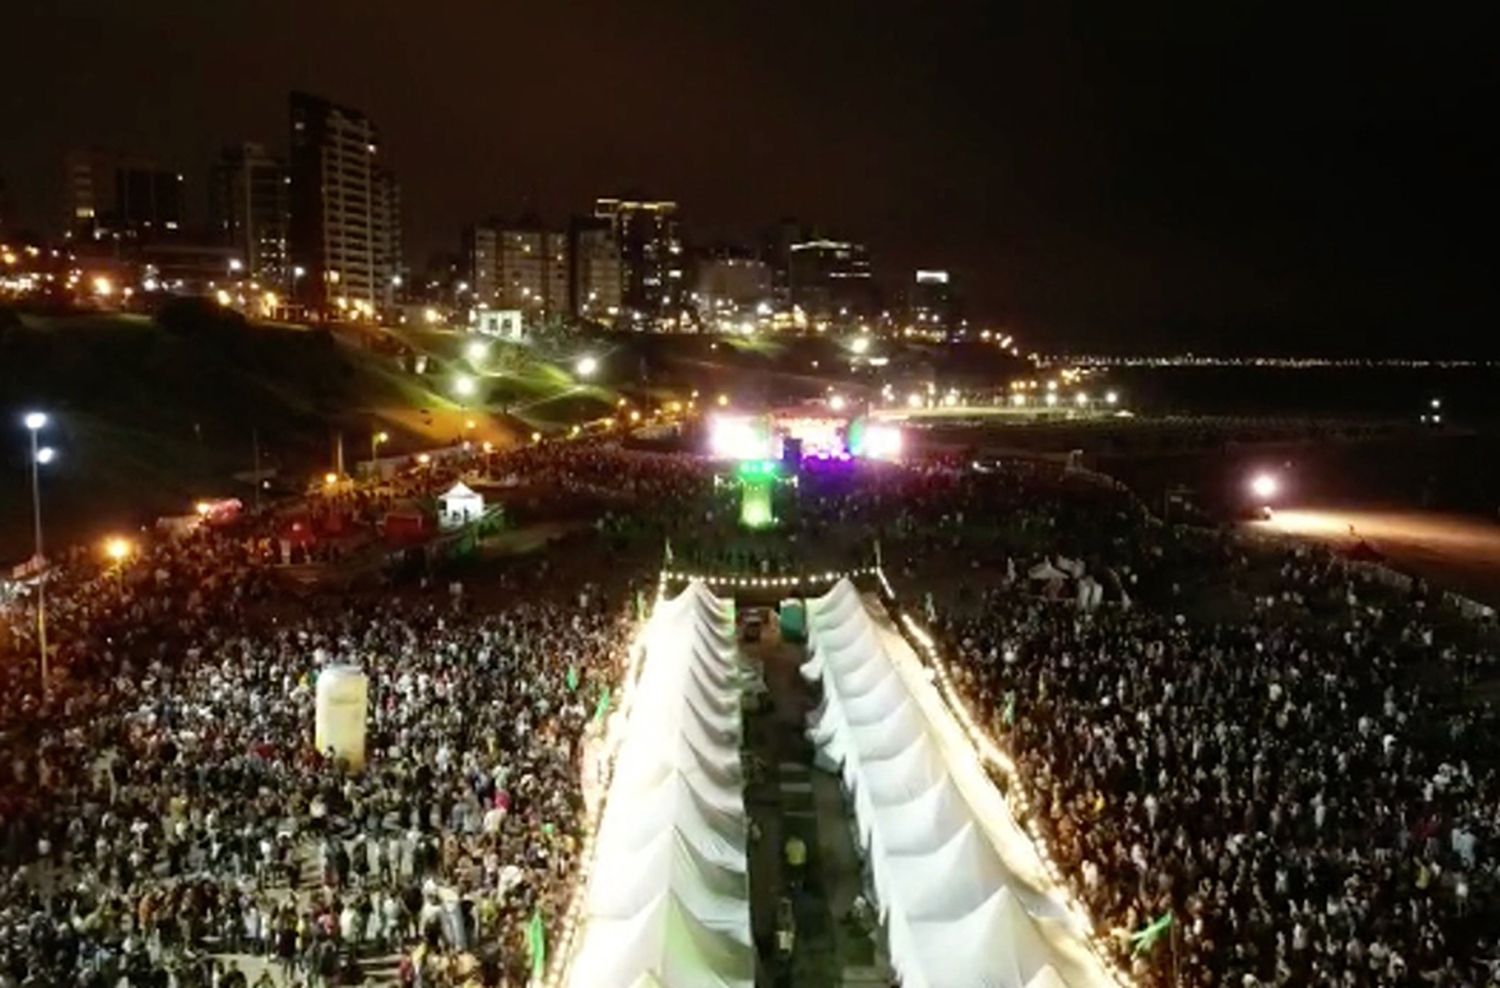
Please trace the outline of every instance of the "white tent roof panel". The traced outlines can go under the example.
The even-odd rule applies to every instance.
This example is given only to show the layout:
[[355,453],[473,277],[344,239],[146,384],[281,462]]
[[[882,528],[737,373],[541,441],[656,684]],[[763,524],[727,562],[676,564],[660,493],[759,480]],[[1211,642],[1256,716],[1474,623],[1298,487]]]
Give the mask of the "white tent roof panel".
[[965,736],[913,652],[876,604],[866,605],[846,580],[827,595],[807,603],[813,657],[802,674],[823,680],[824,698],[810,720],[809,734],[824,758],[842,764],[887,926],[892,959],[906,988],[1102,988],[1113,983],[1102,962],[1088,949],[1084,920],[1070,912]]
[[746,867],[747,822],[743,802],[738,684],[730,611],[696,582],[675,599],[658,604],[646,631],[644,665],[631,694],[631,705],[598,833],[582,928],[569,966],[568,983],[579,988],[753,988],[754,972]]

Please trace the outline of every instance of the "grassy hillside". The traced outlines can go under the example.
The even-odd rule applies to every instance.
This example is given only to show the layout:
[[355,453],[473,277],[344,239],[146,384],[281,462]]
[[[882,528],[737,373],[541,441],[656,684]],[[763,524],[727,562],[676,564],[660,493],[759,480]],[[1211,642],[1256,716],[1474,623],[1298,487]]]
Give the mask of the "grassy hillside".
[[[263,466],[279,467],[288,483],[299,484],[329,468],[335,431],[344,435],[346,465],[369,455],[370,436],[378,430],[392,434],[384,456],[452,441],[462,435],[502,443],[524,430],[597,414],[611,403],[613,393],[590,387],[576,390],[565,372],[544,362],[496,350],[496,367],[474,370],[461,357],[462,337],[448,333],[419,376],[392,346],[378,346],[378,339],[276,324],[243,324],[207,316],[161,322],[137,315],[44,316],[0,311],[0,446],[0,562],[24,556],[30,544],[27,437],[19,419],[25,409],[42,408],[53,416],[42,441],[58,449],[58,460],[43,471],[48,538],[60,542],[133,528],[163,513],[180,512],[200,496],[250,493],[231,477],[252,467],[253,434],[259,437]],[[477,394],[461,402],[450,387],[457,373],[470,373],[479,383]]]

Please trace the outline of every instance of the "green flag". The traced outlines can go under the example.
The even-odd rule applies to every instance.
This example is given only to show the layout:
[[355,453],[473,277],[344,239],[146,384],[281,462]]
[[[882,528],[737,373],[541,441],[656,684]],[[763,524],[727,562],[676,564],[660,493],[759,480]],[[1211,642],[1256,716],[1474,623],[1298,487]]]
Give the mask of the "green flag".
[[531,964],[532,976],[536,983],[540,983],[541,979],[545,977],[546,959],[546,950],[545,931],[542,916],[538,907],[534,911],[527,928],[527,941]]
[[1133,954],[1137,954],[1149,951],[1160,937],[1167,932],[1173,922],[1173,913],[1169,910],[1140,930],[1130,934],[1130,940],[1134,943]]
[[601,722],[609,710],[611,701],[611,696],[609,687],[607,685],[602,687],[594,712],[594,719]]
[[577,689],[579,682],[579,678],[578,671],[575,665],[570,664],[566,673],[566,684],[570,692]]
[[1005,695],[1002,716],[1002,723],[1008,727],[1014,724],[1016,701],[1016,696],[1014,691],[1007,691]]

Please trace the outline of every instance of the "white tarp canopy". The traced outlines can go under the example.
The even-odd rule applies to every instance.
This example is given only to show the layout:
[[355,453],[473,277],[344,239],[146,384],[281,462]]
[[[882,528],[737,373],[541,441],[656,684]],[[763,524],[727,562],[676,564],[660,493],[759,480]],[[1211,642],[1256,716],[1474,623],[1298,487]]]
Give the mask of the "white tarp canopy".
[[753,988],[755,965],[750,919],[746,850],[747,831],[740,752],[740,684],[730,608],[695,581],[678,597],[659,604],[646,627],[643,666],[631,694],[631,706],[600,826],[577,950],[569,967],[569,985],[581,988]]
[[484,498],[460,481],[439,498],[439,525],[441,529],[448,530],[461,527],[470,522],[478,520],[484,513]]
[[803,668],[805,678],[822,681],[823,699],[810,718],[809,734],[824,762],[838,765],[852,797],[856,822],[887,931],[891,958],[905,988],[1100,988],[1114,984],[1100,959],[1088,949],[1086,921],[1070,910],[964,734],[917,659],[877,603],[866,604],[846,579],[824,597],[809,601],[810,658]]
[[1028,575],[1031,579],[1052,582],[1061,581],[1067,578],[1069,573],[1053,565],[1051,561],[1044,558],[1042,562],[1034,566],[1028,571]]

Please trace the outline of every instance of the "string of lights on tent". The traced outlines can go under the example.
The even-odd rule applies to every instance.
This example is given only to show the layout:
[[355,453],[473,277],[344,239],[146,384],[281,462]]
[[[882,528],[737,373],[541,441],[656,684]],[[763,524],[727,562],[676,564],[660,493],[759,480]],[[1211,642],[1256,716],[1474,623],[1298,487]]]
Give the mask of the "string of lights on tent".
[[672,988],[753,988],[755,961],[751,934],[746,849],[748,831],[740,759],[740,676],[734,644],[732,606],[714,596],[698,581],[676,597],[659,603],[645,631],[643,664],[596,838],[595,853],[577,945],[568,970],[568,984],[580,988],[632,988],[640,983]]
[[1089,927],[1050,878],[1025,832],[1017,825],[969,741],[933,687],[916,656],[875,603],[867,605],[847,579],[807,607],[812,656],[803,667],[804,676],[823,685],[823,700],[810,717],[809,733],[824,763],[838,768],[850,793],[860,842],[866,854],[892,960],[905,988],[952,988],[980,984],[997,988],[1089,987],[1114,985],[1114,974],[1091,948]]

